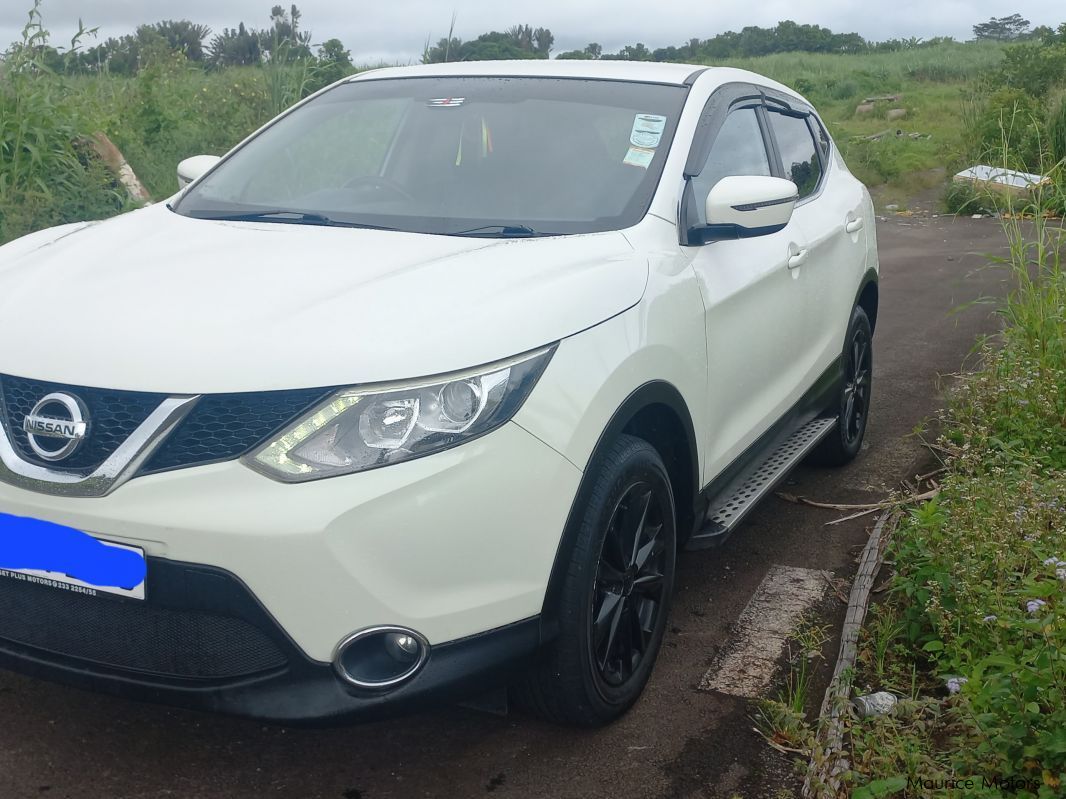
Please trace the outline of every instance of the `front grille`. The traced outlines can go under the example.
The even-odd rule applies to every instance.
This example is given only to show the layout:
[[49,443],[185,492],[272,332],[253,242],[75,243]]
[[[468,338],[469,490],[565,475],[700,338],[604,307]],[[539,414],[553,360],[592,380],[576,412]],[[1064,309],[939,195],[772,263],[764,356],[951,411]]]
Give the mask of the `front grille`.
[[[166,398],[167,394],[109,390],[58,384],[0,375],[0,418],[21,457],[29,462],[55,469],[82,472],[92,471],[107,459]],[[163,443],[143,469],[141,474],[187,467],[232,459],[242,455],[329,394],[327,389],[302,390],[204,395],[183,422]],[[24,418],[44,395],[59,391],[69,393],[81,399],[88,409],[90,424],[86,441],[72,456],[58,463],[47,463],[35,455],[22,428]]]
[[299,414],[326,396],[323,389],[264,392],[241,394],[209,395],[202,398],[179,428],[170,436],[145,467],[143,472],[155,472],[239,457],[253,448]]
[[[71,470],[90,471],[105,461],[134,431],[167,396],[141,392],[114,391],[76,386],[71,386],[7,376],[0,378],[0,404],[7,423],[6,427],[14,445],[25,460],[40,465]],[[68,392],[80,398],[87,408],[90,419],[89,434],[82,446],[60,464],[52,464],[38,458],[31,448],[27,437],[22,428],[24,418],[44,396],[59,391]]]
[[111,668],[168,678],[203,679],[231,679],[265,673],[285,667],[288,659],[264,632],[243,619],[196,610],[177,610],[153,605],[145,601],[119,601],[83,595],[0,577],[0,638],[17,644]]

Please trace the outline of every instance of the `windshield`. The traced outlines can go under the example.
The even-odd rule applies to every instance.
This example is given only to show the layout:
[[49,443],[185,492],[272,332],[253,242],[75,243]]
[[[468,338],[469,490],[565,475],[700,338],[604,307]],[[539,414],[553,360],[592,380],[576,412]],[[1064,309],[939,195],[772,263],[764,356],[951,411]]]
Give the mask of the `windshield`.
[[647,213],[686,94],[684,87],[602,80],[481,77],[362,80],[335,87],[283,118],[242,147],[177,202],[173,210],[190,217],[362,226],[435,234],[482,236],[524,236],[584,233],[620,229],[635,224]]

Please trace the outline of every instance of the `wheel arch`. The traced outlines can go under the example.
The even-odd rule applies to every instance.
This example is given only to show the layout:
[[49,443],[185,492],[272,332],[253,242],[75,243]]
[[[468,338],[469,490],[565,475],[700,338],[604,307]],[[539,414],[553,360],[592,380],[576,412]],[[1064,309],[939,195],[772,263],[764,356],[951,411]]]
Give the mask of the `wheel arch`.
[[589,458],[566,520],[551,571],[542,608],[542,637],[546,640],[554,636],[557,626],[555,606],[566,574],[568,553],[577,534],[579,511],[592,487],[594,470],[599,456],[619,435],[630,434],[645,440],[658,451],[667,469],[674,495],[679,547],[691,532],[697,513],[699,478],[699,454],[693,421],[686,402],[676,387],[666,381],[650,381],[632,392],[616,410],[601,433]]
[[871,328],[871,333],[875,332],[877,318],[879,298],[878,276],[874,270],[870,270],[865,275],[856,298],[854,305],[862,307],[870,320]]

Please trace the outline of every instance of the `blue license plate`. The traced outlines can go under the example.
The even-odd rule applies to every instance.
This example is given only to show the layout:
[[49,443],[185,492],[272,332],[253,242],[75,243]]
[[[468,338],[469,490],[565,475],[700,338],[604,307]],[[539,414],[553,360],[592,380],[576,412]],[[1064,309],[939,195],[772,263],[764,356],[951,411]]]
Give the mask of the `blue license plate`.
[[0,513],[0,578],[18,580],[83,594],[109,593],[140,600],[145,598],[147,566],[143,549],[101,540],[79,530],[41,520]]

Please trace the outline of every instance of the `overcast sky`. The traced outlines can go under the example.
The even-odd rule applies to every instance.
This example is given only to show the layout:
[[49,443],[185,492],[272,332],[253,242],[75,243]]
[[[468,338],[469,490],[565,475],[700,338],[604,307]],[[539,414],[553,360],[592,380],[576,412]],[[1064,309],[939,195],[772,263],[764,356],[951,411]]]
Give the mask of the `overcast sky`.
[[[869,39],[946,35],[968,39],[974,23],[1018,12],[1035,24],[1056,25],[1066,20],[1066,7],[1056,0],[890,0],[886,2],[858,0],[694,0],[541,0],[537,3],[512,3],[502,0],[398,0],[357,3],[352,0],[305,0],[297,3],[303,14],[304,29],[312,31],[316,43],[336,36],[351,50],[356,64],[417,61],[428,36],[437,39],[446,36],[453,10],[457,15],[456,35],[465,39],[520,23],[550,28],[555,36],[555,53],[597,41],[609,52],[639,41],[652,49],[751,25],[770,26],[783,19],[822,25],[836,32],[857,32]],[[98,26],[100,40],[130,32],[139,24],[167,19],[187,19],[210,26],[216,33],[242,21],[253,27],[266,27],[274,0],[148,0],[43,0],[44,20],[55,45],[66,45],[81,16],[88,27]],[[17,37],[33,0],[0,0],[0,50]]]

